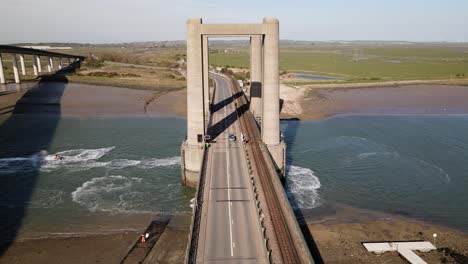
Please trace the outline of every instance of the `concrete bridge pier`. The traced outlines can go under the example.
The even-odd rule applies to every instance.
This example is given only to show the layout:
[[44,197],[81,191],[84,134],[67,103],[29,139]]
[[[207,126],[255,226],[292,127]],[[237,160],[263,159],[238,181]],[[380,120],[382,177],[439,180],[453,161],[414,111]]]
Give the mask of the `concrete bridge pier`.
[[285,170],[285,150],[286,146],[284,142],[281,142],[280,135],[280,110],[279,105],[280,101],[279,92],[279,21],[275,18],[266,18],[263,20],[264,28],[264,52],[263,61],[264,65],[263,70],[263,102],[262,109],[263,109],[261,126],[262,124],[262,140],[266,145],[271,155],[282,175],[284,176]]
[[15,83],[19,84],[20,83],[20,79],[18,65],[17,58],[16,54],[12,54],[12,62],[14,77]]
[[39,72],[37,63],[38,59],[36,55],[33,55],[32,58],[33,72],[35,76],[39,76],[38,75]]
[[254,116],[256,120],[260,123],[262,118],[262,100],[263,66],[263,60],[262,56],[263,52],[262,45],[262,35],[255,35],[250,37],[250,54],[251,58],[250,63],[250,77],[251,81],[250,90],[250,110]]
[[42,72],[41,61],[40,56],[36,56],[36,62],[38,73],[41,73]]
[[0,53],[0,84],[4,84],[6,83],[6,79],[5,78],[3,64],[2,56]]
[[204,93],[203,60],[202,48],[204,40],[201,33],[202,25],[201,19],[189,19],[187,22],[187,110],[187,140],[181,145],[182,163],[182,182],[188,186],[196,187],[199,179],[204,151],[205,121]]
[[20,58],[21,72],[23,76],[26,75],[26,70],[24,58],[24,54],[20,54],[19,56]]
[[48,56],[48,72],[52,72],[54,67],[53,66],[53,60],[51,56]]
[[60,69],[62,69],[62,59],[60,56],[58,59],[57,57],[57,62],[59,70]]

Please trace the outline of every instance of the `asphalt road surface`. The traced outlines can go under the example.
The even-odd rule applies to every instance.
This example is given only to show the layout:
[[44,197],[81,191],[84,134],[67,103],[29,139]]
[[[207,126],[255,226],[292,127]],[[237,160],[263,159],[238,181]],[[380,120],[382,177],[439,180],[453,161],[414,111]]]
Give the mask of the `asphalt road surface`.
[[[216,136],[209,152],[204,197],[204,201],[198,245],[197,263],[266,263],[266,258],[256,206],[253,192],[251,188],[245,153],[242,146],[241,132],[232,95],[230,80],[220,75],[212,75],[217,87],[213,108],[215,111],[212,116],[210,133]],[[228,134],[235,134],[238,140],[233,142],[228,141]]]

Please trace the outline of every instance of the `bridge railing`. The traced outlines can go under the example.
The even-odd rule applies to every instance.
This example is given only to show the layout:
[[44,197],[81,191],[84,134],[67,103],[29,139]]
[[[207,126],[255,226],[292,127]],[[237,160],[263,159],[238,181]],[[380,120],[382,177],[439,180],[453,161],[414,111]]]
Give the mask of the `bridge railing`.
[[[20,75],[25,76],[27,73],[25,59],[27,54],[29,56],[32,63],[33,71],[33,76],[38,76],[42,72],[41,57],[47,57],[47,71],[51,73],[56,70],[60,70],[65,67],[71,67],[78,62],[82,61],[86,58],[83,56],[74,55],[61,53],[35,49],[4,45],[0,45],[0,84],[5,84],[6,82],[4,62],[2,54],[11,54],[11,65],[15,83],[21,83],[21,79]],[[57,63],[55,68],[54,64],[54,58]],[[66,59],[66,63],[64,63],[64,59]]]
[[200,172],[200,176],[197,190],[195,195],[195,199],[193,209],[192,218],[188,240],[187,250],[185,256],[185,263],[189,264],[196,263],[200,225],[202,212],[202,208],[204,200],[204,195],[205,177],[207,165],[207,161],[209,149],[204,150]]
[[[265,238],[267,238],[265,245],[268,251],[271,262],[278,262],[278,252],[273,252],[272,247],[275,247],[280,252],[285,263],[314,263],[306,242],[301,231],[282,185],[279,178],[273,175],[278,175],[274,167],[272,159],[265,145],[259,141],[254,140],[260,138],[260,132],[252,114],[248,112],[242,114],[240,121],[243,128],[250,138],[248,140],[252,143],[250,148],[253,160],[255,160],[255,147],[260,147],[256,150],[259,158],[265,161],[263,169],[260,163],[253,162],[256,167],[258,175],[263,174],[258,170],[262,168],[268,177],[252,177],[251,180],[255,187],[263,189],[263,199],[259,199],[256,191],[257,206]],[[289,237],[291,243],[285,243],[285,240],[281,239],[282,242],[278,245],[279,239],[277,232],[268,231],[263,220],[268,213],[275,209],[280,211],[283,219],[282,224],[285,226],[277,225],[278,221],[272,222],[276,229],[282,227],[286,227],[283,233],[288,235],[284,237]],[[234,93],[239,92],[240,88],[235,80],[231,77]],[[246,104],[248,100],[245,95],[236,99],[240,101],[238,105]],[[276,206],[270,206],[266,204],[273,199],[277,201]],[[273,246],[269,243],[272,238],[276,238],[277,245]],[[274,195],[266,196],[268,186]],[[290,253],[283,250],[290,245]],[[265,179],[268,179],[269,184],[265,184]],[[251,168],[248,169],[250,173],[252,174]]]

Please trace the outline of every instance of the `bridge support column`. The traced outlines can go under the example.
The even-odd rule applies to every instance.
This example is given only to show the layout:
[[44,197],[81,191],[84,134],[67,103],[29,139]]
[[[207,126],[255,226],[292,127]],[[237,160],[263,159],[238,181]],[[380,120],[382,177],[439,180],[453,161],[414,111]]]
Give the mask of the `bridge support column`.
[[36,58],[36,62],[38,73],[41,73],[42,72],[41,61],[40,56],[35,56]]
[[58,68],[61,69],[62,69],[62,59],[60,56],[58,59]]
[[265,33],[264,38],[264,57],[263,78],[263,103],[262,126],[262,140],[266,145],[278,169],[284,173],[285,163],[285,143],[280,141],[280,119],[279,115],[280,111],[279,106],[280,101],[279,94],[279,21],[274,18],[266,18],[263,20]]
[[52,71],[54,67],[53,66],[53,61],[51,56],[48,56],[48,72],[52,72]]
[[12,54],[12,63],[15,83],[19,84],[20,83],[20,79],[18,65],[17,58],[16,54]]
[[25,66],[24,55],[22,54],[19,55],[20,58],[21,72],[23,76],[26,75],[26,68]]
[[0,53],[0,84],[5,84],[6,82],[5,76],[4,74],[4,70],[2,56]]
[[32,58],[33,72],[35,76],[38,76],[38,71],[37,60],[37,56],[35,55],[33,55]]
[[263,75],[262,64],[262,35],[256,35],[251,37],[250,42],[250,54],[251,58],[250,63],[250,77],[251,81],[250,88],[250,110],[254,116],[257,122],[261,122],[262,112],[262,79]]
[[203,62],[202,45],[203,47],[203,38],[201,33],[202,25],[201,19],[189,19],[187,22],[187,139],[182,146],[182,180],[186,185],[193,186],[197,184],[200,174],[204,150],[205,122],[204,107]]

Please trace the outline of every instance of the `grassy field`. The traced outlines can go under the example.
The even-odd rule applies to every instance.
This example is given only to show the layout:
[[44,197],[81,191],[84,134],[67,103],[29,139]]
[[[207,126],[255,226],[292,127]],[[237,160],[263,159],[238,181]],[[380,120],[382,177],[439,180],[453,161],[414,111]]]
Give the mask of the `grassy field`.
[[[320,44],[316,45],[283,45],[280,49],[280,70],[295,73],[307,73],[319,75],[334,76],[345,78],[345,81],[325,81],[328,82],[367,82],[415,80],[463,79],[468,78],[468,45],[461,45],[450,44],[444,45],[436,44],[327,44]],[[249,50],[245,47],[231,48],[237,51],[225,53],[224,50],[218,49],[222,52],[214,52],[210,54],[210,63],[219,66],[228,65],[232,67],[248,68],[249,62]],[[306,83],[314,83],[313,80]]]
[[[113,86],[160,91],[178,90],[184,88],[186,85],[185,77],[181,74],[185,67],[182,62],[185,57],[185,48],[158,48],[100,47],[94,48],[86,47],[84,48],[75,48],[71,50],[58,50],[57,52],[64,52],[76,55],[82,55],[87,57],[81,68],[77,70],[76,74],[67,76],[69,81],[82,83]],[[37,78],[32,73],[32,60],[31,56],[25,56],[25,63],[28,75],[20,77],[23,80],[29,80]],[[11,57],[4,55],[5,74],[7,79],[11,81],[13,77]],[[41,56],[42,74],[47,74],[47,58]],[[57,60],[54,59],[54,66],[57,67]]]
[[[282,79],[283,83],[298,85],[320,83],[358,83],[415,80],[446,80],[458,83],[468,83],[468,44],[420,44],[358,43],[354,42],[349,44],[327,43],[294,43],[282,43],[280,50],[280,68],[283,73],[307,73],[317,75],[340,77],[344,80],[332,80],[324,81],[295,78],[293,74],[283,75]],[[167,88],[173,88],[180,89],[186,86],[185,78],[181,74],[185,69],[185,46],[160,47],[128,46],[123,47],[113,46],[83,47],[76,47],[71,50],[61,51],[88,57],[76,75],[68,77],[71,81],[145,89],[159,90]],[[232,68],[249,68],[249,50],[246,45],[240,46],[231,45],[215,45],[210,47],[210,64],[217,66],[228,66]],[[12,79],[11,60],[10,56],[4,56],[7,78]],[[25,56],[28,74],[24,79],[33,79],[31,62],[29,56]],[[47,71],[47,58],[42,58],[43,73]]]

